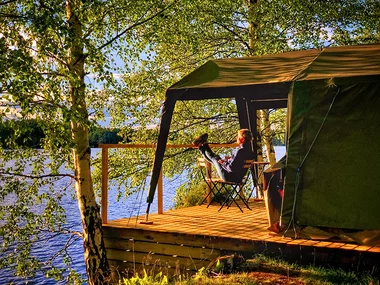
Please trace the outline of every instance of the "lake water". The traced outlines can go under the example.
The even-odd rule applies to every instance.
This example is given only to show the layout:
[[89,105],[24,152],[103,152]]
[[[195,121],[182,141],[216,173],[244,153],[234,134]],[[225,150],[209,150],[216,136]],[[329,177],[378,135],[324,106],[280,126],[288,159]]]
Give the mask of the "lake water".
[[[145,214],[147,205],[146,201],[147,193],[137,193],[116,203],[116,190],[111,188],[109,191],[108,219],[111,220]],[[58,236],[58,237],[42,241],[36,244],[34,248],[33,254],[43,259],[47,254],[47,250],[52,253],[56,252],[64,246],[66,239]],[[77,202],[70,197],[64,197],[64,204],[67,214],[67,226],[73,230],[81,231],[81,227],[80,216]],[[11,273],[7,270],[0,270],[0,284],[7,284],[11,283],[16,284],[48,284],[64,284],[64,282],[57,283],[56,281],[48,279],[41,275],[32,280],[26,281],[13,277]],[[184,182],[186,178],[180,177],[176,177],[170,180],[165,178],[163,182],[164,186],[164,211],[168,210],[174,206],[173,199],[175,195],[176,187]],[[80,239],[71,245],[69,252],[73,261],[72,267],[85,278],[85,267],[83,253],[83,244]],[[285,147],[275,147],[277,161],[285,155]],[[157,199],[151,205],[150,213],[157,213]],[[57,260],[56,265],[64,267],[62,260]],[[93,149],[92,152],[95,156],[99,149]],[[62,180],[60,183],[64,183]],[[130,222],[133,223],[132,219]]]

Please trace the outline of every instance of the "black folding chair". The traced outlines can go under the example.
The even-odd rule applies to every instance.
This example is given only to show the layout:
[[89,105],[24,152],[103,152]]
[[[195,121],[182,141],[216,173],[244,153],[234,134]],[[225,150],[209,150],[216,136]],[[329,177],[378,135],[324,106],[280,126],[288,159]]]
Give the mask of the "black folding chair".
[[220,205],[224,202],[220,200],[219,193],[213,182],[214,181],[219,178],[212,176],[214,175],[212,171],[211,163],[202,157],[198,157],[200,158],[197,158],[197,164],[200,169],[200,171],[204,181],[206,182],[208,190],[205,197],[204,198],[200,204],[203,204],[210,196],[210,200],[207,205],[207,209],[214,201],[217,201]]
[[[238,199],[243,202],[246,207],[251,210],[248,204],[248,199],[245,198],[244,191],[244,187],[249,178],[250,170],[253,170],[253,166],[254,160],[246,160],[243,166],[247,171],[244,177],[241,182],[232,182],[226,181],[218,177],[213,177],[211,169],[211,164],[203,158],[197,158],[198,164],[201,168],[203,177],[206,182],[208,186],[209,190],[207,194],[203,200],[201,204],[205,202],[210,195],[212,195],[212,198],[210,202],[207,206],[208,207],[213,201],[217,200],[221,205],[218,211],[220,211],[226,205],[228,209],[234,202],[242,213],[243,211],[239,204],[236,199]],[[219,200],[222,193],[226,193],[226,197],[223,201]]]

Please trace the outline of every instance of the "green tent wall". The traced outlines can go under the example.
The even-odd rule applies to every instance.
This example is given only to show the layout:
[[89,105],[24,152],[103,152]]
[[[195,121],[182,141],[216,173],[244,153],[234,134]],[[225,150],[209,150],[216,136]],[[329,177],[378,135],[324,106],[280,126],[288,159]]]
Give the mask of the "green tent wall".
[[380,76],[367,76],[363,77],[335,78],[328,80],[318,80],[295,82],[289,99],[291,103],[290,126],[287,150],[288,156],[286,167],[285,194],[283,204],[282,221],[285,226],[294,221],[300,227],[311,226],[346,229],[356,229],[367,230],[380,229],[380,217],[379,213],[380,197],[380,153]]

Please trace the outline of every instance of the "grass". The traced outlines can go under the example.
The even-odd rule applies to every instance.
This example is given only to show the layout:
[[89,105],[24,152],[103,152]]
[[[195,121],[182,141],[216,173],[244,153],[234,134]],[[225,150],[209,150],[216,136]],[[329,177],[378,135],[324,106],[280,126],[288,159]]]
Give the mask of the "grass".
[[121,285],[219,285],[235,285],[278,284],[311,284],[320,285],[341,284],[380,285],[378,274],[378,272],[369,272],[345,271],[341,269],[337,269],[309,266],[301,266],[289,263],[280,259],[269,258],[262,255],[258,255],[253,258],[238,265],[232,272],[223,272],[223,267],[220,263],[216,263],[213,267],[208,269],[202,268],[195,275],[189,276],[184,276],[178,275],[170,278],[161,272],[155,275],[151,274],[144,270],[143,274],[132,277],[127,279],[125,278],[118,283]]

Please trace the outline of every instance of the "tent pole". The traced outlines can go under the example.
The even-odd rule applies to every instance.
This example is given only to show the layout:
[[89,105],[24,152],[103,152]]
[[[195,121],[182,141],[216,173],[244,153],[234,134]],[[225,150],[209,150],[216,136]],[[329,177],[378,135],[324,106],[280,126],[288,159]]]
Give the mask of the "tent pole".
[[165,150],[171,122],[175,104],[177,98],[171,97],[173,98],[168,98],[168,90],[166,96],[163,106],[161,118],[160,127],[157,144],[156,146],[155,157],[153,165],[152,173],[147,201],[148,204],[146,214],[146,221],[141,223],[151,224],[154,222],[148,222],[148,218],[151,202],[152,204],[155,192],[160,176],[164,154]]
[[248,123],[249,127],[248,127],[251,131],[254,139],[252,147],[253,147],[254,157],[257,162],[257,154],[258,156],[257,147],[258,134],[257,125],[257,109],[254,105],[253,102],[249,101],[247,105],[248,113],[247,111],[248,117]]
[[249,123],[248,119],[249,115],[248,112],[248,108],[247,103],[245,98],[239,97],[235,97],[238,114],[239,122],[239,124],[241,129],[249,128]]
[[169,132],[172,116],[176,99],[174,98],[170,98],[166,97],[163,107],[158,138],[157,143],[155,154],[155,158],[153,164],[152,174],[151,178],[149,191],[147,199],[147,203],[152,203],[159,178],[162,166],[163,159]]
[[152,221],[148,221],[149,214],[151,203],[148,203],[148,204],[145,217],[145,221],[141,221],[140,224],[153,224],[153,223]]
[[254,157],[256,161],[257,159],[257,138],[258,134],[257,127],[257,109],[253,104],[252,100],[247,101],[247,98],[241,97],[235,97],[237,108],[239,119],[240,128],[248,128],[252,133],[254,139],[252,147],[254,153]]

